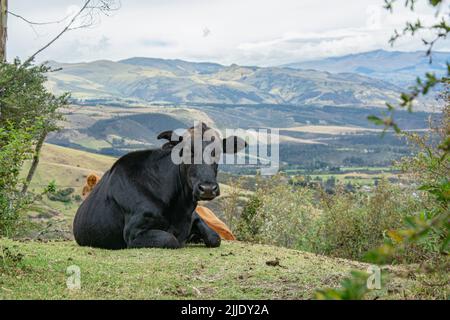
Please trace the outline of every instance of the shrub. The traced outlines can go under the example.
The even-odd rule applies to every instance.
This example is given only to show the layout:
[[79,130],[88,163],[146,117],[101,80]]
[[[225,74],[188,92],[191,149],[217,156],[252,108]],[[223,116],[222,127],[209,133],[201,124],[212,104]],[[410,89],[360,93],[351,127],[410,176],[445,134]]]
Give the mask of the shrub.
[[22,267],[24,255],[16,250],[15,248],[11,248],[2,246],[0,246],[0,272],[5,273],[7,273],[14,272],[16,268],[18,268]]
[[258,213],[260,209],[262,204],[262,200],[256,195],[252,195],[248,202],[244,208],[239,220],[236,231],[240,240],[249,241],[255,240],[259,234],[263,219],[261,219]]
[[[236,219],[236,226],[235,230],[237,238],[241,240],[282,246],[337,257],[359,260],[363,260],[367,251],[383,244],[390,230],[396,229],[402,225],[405,218],[412,217],[423,208],[430,204],[428,198],[414,193],[409,188],[393,185],[382,179],[370,194],[362,192],[345,192],[345,186],[339,185],[332,194],[323,190],[319,191],[304,187],[291,184],[281,175],[267,179],[260,180],[255,192],[248,200],[242,211]],[[415,262],[428,255],[430,251],[430,242],[424,244],[412,246],[396,257],[397,261]]]
[[29,198],[21,196],[20,187],[21,183],[19,176],[21,168],[25,160],[30,158],[32,151],[32,137],[33,127],[26,129],[16,129],[9,125],[0,128],[0,235],[7,235],[11,234],[17,225],[20,215],[21,210],[29,203]]
[[71,188],[65,188],[67,189],[62,189],[58,190],[55,192],[48,193],[47,196],[49,200],[57,202],[69,203],[72,201],[72,197],[71,196],[75,191],[75,189]]
[[238,220],[236,232],[239,239],[243,240],[276,245],[292,248],[303,248],[308,246],[313,224],[312,222],[318,215],[318,210],[312,205],[313,201],[313,192],[307,188],[290,186],[284,176],[280,175],[266,180],[260,180],[255,194],[250,198]]
[[449,170],[450,166],[450,80],[448,80],[441,95],[444,105],[442,116],[438,121],[430,121],[430,130],[422,135],[411,133],[403,133],[416,151],[416,155],[402,159],[397,164],[407,177],[410,184],[418,187],[413,191],[422,197],[428,197],[429,204],[421,208],[417,208],[412,215],[405,219],[405,224],[400,228],[389,232],[387,241],[381,246],[367,255],[372,262],[382,263],[387,262],[399,255],[404,255],[411,252],[410,248],[426,248],[421,260],[428,270],[438,274],[442,271],[447,272],[449,267],[448,256],[450,240],[450,212],[449,208],[450,192]]
[[[0,235],[10,235],[18,225],[21,214],[33,200],[35,196],[26,192],[28,185],[32,178],[38,163],[40,149],[47,134],[57,129],[56,123],[63,117],[57,110],[66,104],[68,95],[56,97],[47,90],[45,85],[46,79],[46,73],[51,69],[45,65],[33,66],[28,63],[22,65],[18,59],[11,63],[0,63]],[[25,160],[33,158],[33,164],[26,179],[20,180],[19,175]]]
[[[425,200],[415,195],[409,190],[382,180],[371,194],[359,193],[346,193],[340,190],[334,195],[322,195],[320,205],[323,212],[317,222],[319,231],[317,235],[319,241],[316,242],[315,251],[321,253],[332,256],[360,260],[364,258],[366,252],[383,244],[387,234],[390,230],[400,227],[403,223],[404,219],[412,215],[420,208],[425,206]],[[401,260],[414,260],[423,254],[423,250],[416,248],[416,252],[406,251],[409,255],[408,259],[406,255],[397,257]]]

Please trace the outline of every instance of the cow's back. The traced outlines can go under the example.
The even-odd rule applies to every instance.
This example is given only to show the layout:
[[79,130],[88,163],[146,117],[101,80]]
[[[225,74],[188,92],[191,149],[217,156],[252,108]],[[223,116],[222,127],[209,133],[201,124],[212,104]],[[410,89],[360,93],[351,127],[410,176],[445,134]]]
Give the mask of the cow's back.
[[107,172],[84,202],[81,205],[77,212],[74,220],[73,231],[76,242],[81,246],[86,246],[110,249],[121,249],[126,248],[126,244],[123,238],[124,218],[122,212],[115,204],[113,199],[108,197],[108,187],[110,180],[110,172]]

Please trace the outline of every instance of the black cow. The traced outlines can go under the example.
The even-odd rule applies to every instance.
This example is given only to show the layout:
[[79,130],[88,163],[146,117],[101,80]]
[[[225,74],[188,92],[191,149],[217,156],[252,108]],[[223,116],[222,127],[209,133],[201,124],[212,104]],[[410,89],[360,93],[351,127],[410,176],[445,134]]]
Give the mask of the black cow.
[[[207,226],[195,211],[198,200],[211,200],[220,194],[219,186],[216,180],[218,166],[217,161],[203,161],[199,164],[192,164],[185,162],[177,164],[172,161],[172,152],[179,152],[181,156],[184,150],[182,144],[194,137],[194,132],[200,132],[202,139],[206,132],[211,132],[210,128],[203,124],[197,127],[189,129],[183,136],[177,136],[171,131],[161,133],[157,139],[171,139],[163,148],[129,153],[118,160],[104,176],[78,210],[74,222],[74,235],[78,245],[109,249],[140,248],[181,248],[191,239],[200,239],[209,247],[220,247],[220,236]],[[247,145],[244,141],[236,137],[221,140],[219,151],[213,150],[210,157],[217,159],[220,152],[235,153]],[[212,144],[218,136],[214,130],[215,136],[208,141],[202,141],[201,148],[202,152]],[[191,154],[188,158],[194,159],[194,149]]]

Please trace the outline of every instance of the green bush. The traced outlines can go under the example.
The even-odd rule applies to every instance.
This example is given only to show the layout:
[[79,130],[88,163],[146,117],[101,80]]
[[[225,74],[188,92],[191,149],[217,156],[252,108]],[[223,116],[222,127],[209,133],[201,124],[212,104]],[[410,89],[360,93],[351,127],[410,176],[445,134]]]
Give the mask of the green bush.
[[239,217],[237,225],[236,232],[238,239],[282,246],[290,248],[306,248],[310,245],[309,239],[313,230],[314,221],[320,212],[313,205],[313,191],[306,188],[291,186],[283,176],[279,175],[266,180],[260,180],[256,191],[250,198]]
[[27,205],[30,199],[21,195],[20,189],[21,183],[19,177],[20,171],[25,160],[30,158],[32,151],[32,133],[34,129],[32,126],[26,129],[16,129],[9,125],[2,127],[0,125],[0,235],[7,235],[11,234],[17,225],[20,215],[21,210]]
[[244,208],[239,220],[236,231],[239,236],[240,240],[249,241],[255,240],[260,233],[260,229],[263,222],[263,219],[257,214],[260,212],[262,201],[257,195],[252,195],[248,202]]
[[39,154],[38,141],[43,141],[47,133],[57,130],[56,122],[63,118],[57,110],[67,103],[67,94],[57,98],[47,90],[45,85],[46,79],[46,73],[51,69],[45,65],[35,66],[28,64],[21,64],[18,59],[11,63],[0,63],[0,236],[12,234],[19,224],[21,213],[33,202],[35,195],[26,192],[26,188],[32,177],[22,180],[18,178],[25,161],[32,158],[36,164]]
[[48,193],[47,196],[49,200],[57,202],[69,203],[72,201],[72,197],[71,196],[75,191],[75,189],[71,188],[65,188],[67,189],[62,189],[58,190],[55,192]]
[[[416,195],[412,191],[382,180],[371,193],[347,193],[339,191],[333,196],[323,195],[320,204],[322,213],[317,222],[319,232],[317,233],[318,241],[314,251],[332,256],[360,260],[364,258],[366,252],[383,244],[389,231],[400,227],[407,217],[413,216],[415,212],[426,205],[426,200]],[[400,260],[411,260],[416,261],[424,254],[421,248],[410,249],[402,256],[396,257]]]

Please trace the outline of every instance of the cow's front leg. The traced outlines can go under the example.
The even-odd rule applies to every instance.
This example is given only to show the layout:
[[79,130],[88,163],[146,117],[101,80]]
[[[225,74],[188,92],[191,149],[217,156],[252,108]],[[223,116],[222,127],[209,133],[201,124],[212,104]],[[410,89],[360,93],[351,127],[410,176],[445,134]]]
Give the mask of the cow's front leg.
[[156,248],[177,249],[182,247],[176,237],[172,234],[161,230],[148,230],[140,232],[133,237],[127,243],[127,248]]
[[137,215],[131,218],[126,225],[124,231],[124,239],[128,248],[159,248],[176,249],[181,248],[181,245],[175,236],[171,233],[156,228],[163,227],[163,225],[158,219],[147,214],[143,215]]
[[191,239],[200,239],[204,242],[207,247],[219,247],[221,243],[221,239],[219,235],[206,224],[200,217],[196,211],[194,211],[193,216],[193,221],[191,233]]

